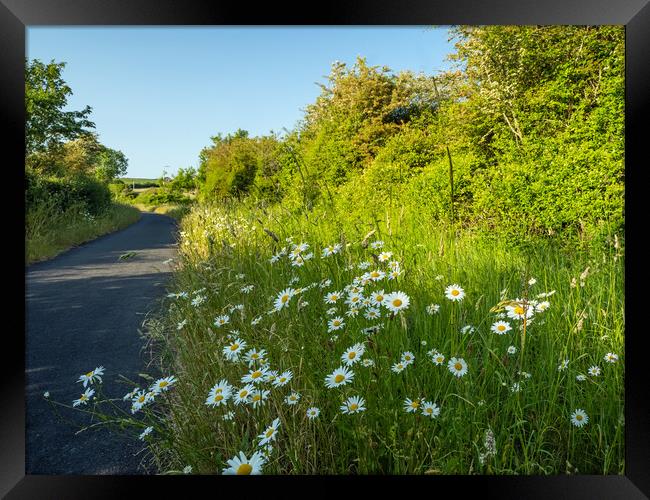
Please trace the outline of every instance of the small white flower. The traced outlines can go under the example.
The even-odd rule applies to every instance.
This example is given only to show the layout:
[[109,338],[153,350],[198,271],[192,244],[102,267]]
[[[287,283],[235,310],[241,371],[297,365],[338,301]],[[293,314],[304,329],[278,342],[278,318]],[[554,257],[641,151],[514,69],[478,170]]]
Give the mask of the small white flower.
[[595,366],[591,366],[588,370],[588,374],[592,376],[599,376],[601,372],[601,370],[599,366],[593,365]]
[[292,393],[288,395],[285,399],[286,404],[289,405],[296,405],[298,401],[299,401],[301,396],[299,393],[293,392]]
[[183,473],[186,474],[191,474],[193,469],[191,465],[189,465],[183,468]]
[[309,419],[312,420],[318,417],[320,413],[320,410],[316,407],[311,407],[307,409],[306,414]]
[[231,318],[227,315],[222,315],[215,318],[214,323],[215,326],[218,327],[224,326],[225,324],[229,323],[230,319]]
[[445,290],[445,294],[448,299],[452,301],[460,301],[464,298],[465,294],[464,290],[457,284],[453,284],[448,286]]
[[153,430],[153,427],[149,426],[140,434],[139,439],[144,441],[144,438],[150,434]]
[[435,403],[424,401],[422,404],[422,414],[431,418],[435,418],[439,415],[440,411],[440,408]]
[[571,416],[571,421],[573,425],[577,427],[581,427],[588,423],[589,418],[585,411],[581,409],[576,409]]
[[79,406],[79,405],[83,404],[85,405],[91,398],[94,394],[96,392],[92,389],[88,388],[83,394],[81,394],[80,398],[74,401],[73,402],[73,407]]
[[507,348],[507,353],[512,355],[516,353],[517,352],[517,348],[514,346],[512,345]]
[[459,378],[465,375],[468,370],[468,366],[464,359],[454,357],[449,360],[448,364],[448,368],[451,373],[455,376]]
[[617,362],[619,358],[617,354],[612,353],[608,353],[604,356],[604,360],[610,363],[615,363]]
[[436,304],[429,304],[426,309],[427,313],[431,315],[438,313],[440,309],[440,305]]

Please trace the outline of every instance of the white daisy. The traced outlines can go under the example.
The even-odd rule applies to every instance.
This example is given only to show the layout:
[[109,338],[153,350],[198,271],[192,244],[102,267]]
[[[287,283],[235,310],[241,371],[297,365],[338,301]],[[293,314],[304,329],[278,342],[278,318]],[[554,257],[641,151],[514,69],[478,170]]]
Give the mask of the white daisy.
[[350,293],[345,303],[352,307],[357,307],[362,303],[363,297],[361,294],[357,293]]
[[383,289],[378,291],[371,293],[369,298],[371,302],[374,306],[380,306],[385,303],[386,295]]
[[373,281],[379,281],[384,278],[385,278],[386,274],[384,271],[380,270],[375,270],[368,273],[368,277]]
[[246,346],[246,342],[236,337],[230,344],[226,345],[223,349],[223,353],[226,358],[231,361],[237,361],[239,355],[243,350]]
[[103,366],[100,366],[87,373],[80,376],[77,382],[82,382],[84,387],[87,387],[88,384],[93,384],[96,380],[102,382],[101,374],[102,376],[105,370]]
[[445,360],[445,356],[439,352],[435,352],[431,357],[432,362],[437,365],[441,365],[443,364]]
[[393,254],[392,252],[383,252],[379,254],[378,259],[381,262],[385,262],[391,259],[391,258]]
[[332,372],[332,373],[325,377],[325,384],[327,388],[332,388],[337,387],[351,383],[354,377],[354,372],[343,366],[341,366]]
[[139,435],[139,439],[144,441],[144,438],[150,434],[153,430],[153,427],[149,426],[150,427],[145,428],[143,432]]
[[457,284],[453,284],[448,286],[445,290],[445,294],[448,299],[454,301],[460,301],[464,298],[465,294],[464,290]]
[[402,362],[404,361],[399,361],[401,362],[396,363],[392,366],[391,370],[396,373],[401,373],[408,365],[409,364]]
[[279,310],[288,305],[291,298],[295,295],[296,291],[292,288],[286,288],[284,291],[279,292],[274,302],[274,306],[275,310]]
[[589,418],[585,411],[581,409],[576,409],[571,416],[571,421],[573,425],[577,427],[581,427],[588,423]]
[[440,305],[436,304],[431,304],[427,306],[426,310],[428,314],[432,315],[438,313],[440,309]]
[[318,417],[320,413],[320,410],[316,407],[311,407],[307,409],[306,414],[309,419],[312,420]]
[[252,285],[247,285],[243,287],[241,287],[240,291],[243,293],[248,294],[254,289],[254,285],[250,284]]
[[360,309],[356,308],[351,308],[347,311],[346,311],[345,315],[349,317],[355,317],[359,315]]
[[420,407],[421,403],[421,402],[420,398],[413,400],[406,398],[404,402],[404,409],[406,412],[413,413],[417,412]]
[[296,405],[299,400],[301,396],[299,393],[293,392],[292,393],[288,395],[285,399],[286,404],[289,405]]
[[615,363],[617,362],[619,358],[617,354],[612,353],[608,353],[604,356],[604,360],[610,363]]
[[192,467],[193,466],[189,465],[183,468],[183,474],[191,474],[192,472]]
[[383,247],[384,243],[382,240],[377,240],[369,244],[372,249],[378,249]]
[[367,359],[363,359],[361,363],[363,367],[370,367],[375,365],[374,360],[366,358]]
[[543,312],[549,308],[550,306],[550,302],[546,301],[544,301],[537,303],[534,307],[534,308],[536,312]]
[[249,367],[260,361],[260,359],[264,359],[267,353],[264,349],[258,350],[254,348],[248,350],[244,358],[248,363]]
[[187,323],[187,321],[185,318],[184,320],[178,323],[177,326],[177,330],[180,330],[184,328]]
[[422,414],[429,417],[434,418],[438,416],[440,412],[440,408],[434,403],[425,401],[423,402],[422,403]]
[[599,366],[593,365],[595,366],[591,366],[588,370],[588,374],[592,376],[599,376],[601,372],[601,370]]
[[255,389],[252,384],[247,384],[247,385],[238,390],[233,392],[233,400],[236,406],[242,403],[246,404],[249,402],[251,394]]
[[267,399],[270,393],[270,390],[256,390],[251,393],[250,398],[248,402],[253,408],[258,408],[256,407],[262,406]]
[[461,358],[456,358],[454,357],[449,360],[448,364],[448,368],[450,372],[454,375],[459,378],[463,376],[467,373],[468,369],[467,363]]
[[169,377],[162,378],[155,381],[152,385],[150,390],[155,393],[158,394],[169,389],[170,386],[174,384],[178,380],[173,376],[167,376]]
[[252,370],[247,374],[242,377],[241,382],[244,383],[250,383],[257,384],[262,382],[265,378],[268,370],[264,366],[256,369]]
[[588,378],[583,374],[579,374],[576,376],[576,380],[579,381],[584,381]]
[[371,320],[378,319],[381,317],[381,313],[379,309],[375,308],[370,308],[365,312],[364,317],[367,319]]
[[259,316],[255,318],[251,321],[251,325],[253,326],[256,326],[263,318],[263,316]]
[[328,332],[334,331],[337,330],[342,329],[345,325],[343,318],[339,316],[332,318],[328,323]]
[[491,330],[495,333],[499,335],[501,335],[505,334],[512,329],[511,325],[508,322],[504,321],[497,321],[491,326]]
[[224,421],[231,421],[234,419],[235,415],[236,414],[232,411],[228,411],[230,412],[225,413],[222,417]]
[[79,406],[79,405],[83,404],[85,405],[91,398],[95,393],[96,392],[92,389],[88,388],[84,392],[80,397],[79,399],[73,401],[73,407]]
[[461,334],[471,334],[475,332],[476,330],[474,326],[470,325],[465,325],[467,326],[463,326],[460,330]]
[[342,292],[338,291],[334,291],[334,292],[327,293],[324,298],[325,303],[330,304],[334,304],[339,300],[340,300],[343,295]]
[[343,404],[340,408],[343,414],[348,414],[358,413],[365,410],[365,400],[358,396],[354,396],[348,398]]
[[215,318],[214,323],[215,327],[220,327],[230,322],[230,317],[227,315],[222,315]]
[[507,353],[512,355],[516,353],[517,352],[517,348],[514,346],[512,345],[507,348]]
[[262,474],[262,467],[265,463],[265,459],[262,453],[258,451],[253,454],[249,460],[244,453],[240,451],[239,456],[236,456],[226,462],[230,467],[223,470],[223,475],[258,475]]
[[281,387],[285,385],[291,381],[293,376],[292,372],[290,371],[284,371],[284,372],[277,376],[275,380],[273,381],[273,385],[276,387]]
[[520,319],[529,318],[533,316],[534,310],[534,306],[530,302],[523,299],[517,298],[508,305],[505,306],[506,311],[509,318],[514,319]]
[[365,351],[365,346],[361,343],[357,343],[346,350],[341,357],[342,361],[345,365],[350,366],[354,364],[360,360]]
[[213,386],[210,391],[208,397],[205,402],[206,405],[214,407],[222,405],[223,404],[224,406],[231,395],[232,389],[229,383],[224,378],[221,381]]
[[263,433],[257,436],[260,440],[258,446],[262,446],[266,444],[275,439],[277,434],[280,423],[280,419],[276,418],[269,427],[267,427]]
[[415,356],[412,352],[408,351],[407,351],[402,354],[401,359],[402,362],[408,365],[414,362],[415,358]]

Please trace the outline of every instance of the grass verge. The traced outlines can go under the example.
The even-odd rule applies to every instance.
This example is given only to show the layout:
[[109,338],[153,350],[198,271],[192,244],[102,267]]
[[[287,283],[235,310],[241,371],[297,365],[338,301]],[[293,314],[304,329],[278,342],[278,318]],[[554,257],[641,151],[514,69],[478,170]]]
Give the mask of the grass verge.
[[[455,231],[423,218],[397,227],[376,223],[343,233],[338,217],[325,211],[296,216],[285,211],[196,206],[182,222],[180,258],[162,318],[151,323],[148,335],[158,348],[161,370],[176,375],[175,388],[144,411],[155,431],[148,442],[160,471],[192,466],[194,473],[220,473],[239,452],[264,456],[264,474],[620,474],[624,473],[623,363],[624,263],[622,249],[612,246],[581,253],[565,251],[541,240],[538,245],[515,249],[494,235]],[[383,305],[352,306],[353,287],[359,287],[362,299],[403,291],[397,312]],[[351,383],[328,389],[325,378],[346,362],[355,375]],[[277,417],[280,426],[270,448],[260,445],[260,436]],[[257,368],[266,373],[248,396],[239,400],[240,392]],[[350,413],[350,398],[363,397],[363,411]],[[452,300],[449,285],[463,287],[462,300]],[[227,396],[216,401],[214,391],[221,380]],[[306,412],[313,406],[321,412],[312,420]],[[589,419],[576,420],[576,410],[584,410]],[[278,377],[289,370],[288,382],[280,384]],[[295,404],[286,398],[293,393],[300,394]],[[349,357],[350,350],[357,350],[358,363]],[[253,361],[255,352],[264,362]]]
[[119,230],[137,221],[140,217],[140,211],[132,206],[114,202],[105,212],[98,216],[94,216],[88,213],[80,206],[73,207],[63,212],[58,211],[44,203],[26,214],[26,265],[51,258],[72,247],[91,240],[105,234]]

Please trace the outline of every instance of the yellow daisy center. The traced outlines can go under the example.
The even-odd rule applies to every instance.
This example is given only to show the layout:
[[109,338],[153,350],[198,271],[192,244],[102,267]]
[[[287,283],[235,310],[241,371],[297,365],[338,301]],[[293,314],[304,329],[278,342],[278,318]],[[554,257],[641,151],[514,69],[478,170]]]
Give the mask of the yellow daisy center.
[[159,383],[159,387],[164,387],[168,385],[170,383],[166,381],[162,381]]
[[460,294],[459,290],[455,289],[454,288],[451,292],[451,295],[456,296],[458,296]]
[[461,371],[462,369],[462,364],[459,362],[458,362],[454,364],[454,368],[458,371]]
[[334,379],[335,383],[339,383],[342,382],[345,378],[345,376],[341,374],[337,374]]
[[224,399],[223,395],[219,394],[217,394],[214,399],[216,400],[214,401],[220,401]]
[[433,408],[426,408],[425,411],[426,413],[431,414],[433,410],[431,409]]
[[375,295],[375,299],[378,303],[379,302],[383,301],[384,297],[383,295],[377,295],[376,297]]
[[272,428],[266,431],[265,435],[267,438],[272,436],[274,433],[274,429]]
[[419,406],[419,402],[415,401],[411,402],[411,407],[414,408],[418,408]]
[[261,395],[257,394],[253,396],[252,400],[255,401],[260,401],[261,399]]
[[400,307],[402,304],[402,300],[400,299],[394,299],[393,302],[393,306],[396,307]]
[[86,377],[90,378],[94,375],[94,371],[92,371],[88,373],[87,372]]
[[281,302],[284,303],[286,303],[289,298],[288,295],[283,295],[281,298]]
[[504,331],[506,329],[505,325],[498,325],[497,328],[500,331]]
[[356,353],[357,352],[353,351],[349,353],[348,356],[349,359],[354,359],[356,357]]
[[577,416],[576,414],[576,420],[580,420],[579,421],[583,419],[582,415],[578,414]]
[[247,475],[251,474],[252,470],[252,466],[251,465],[247,463],[242,463],[238,468],[236,472],[237,475]]
[[358,409],[358,405],[354,403],[350,405],[350,410],[352,411],[356,411]]
[[247,396],[248,395],[248,391],[246,390],[242,390],[239,395],[241,399],[242,398],[243,398]]
[[333,295],[330,297],[332,301],[334,301],[338,300],[338,296],[337,295]]
[[374,271],[371,273],[371,277],[375,278],[379,276],[379,273],[375,271]]
[[441,363],[442,362],[444,361],[444,358],[440,356],[436,358],[437,361]]
[[260,377],[262,374],[260,370],[256,371],[251,374],[251,378],[255,379]]
[[230,350],[233,351],[237,350],[239,348],[239,344],[234,344],[230,346]]
[[523,315],[524,314],[524,310],[523,307],[519,306],[516,306],[514,309],[515,314],[519,315]]
[[[140,403],[143,403],[145,400],[145,396],[141,396],[138,398],[138,402]],[[82,397],[84,397],[83,395]]]
[[338,326],[340,325],[340,321],[336,320],[334,320],[333,323],[334,326]]

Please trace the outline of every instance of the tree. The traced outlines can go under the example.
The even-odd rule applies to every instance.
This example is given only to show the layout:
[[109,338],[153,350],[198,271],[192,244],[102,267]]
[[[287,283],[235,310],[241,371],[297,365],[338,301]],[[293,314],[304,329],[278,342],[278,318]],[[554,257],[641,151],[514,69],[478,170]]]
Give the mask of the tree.
[[126,174],[128,166],[128,161],[124,154],[120,151],[103,146],[101,151],[98,156],[96,165],[94,169],[94,173],[97,178],[104,182],[109,182],[116,178]]
[[47,65],[37,59],[30,62],[26,60],[25,79],[26,143],[26,157],[35,153],[45,153],[59,147],[66,140],[74,139],[96,125],[87,119],[91,112],[91,108],[87,106],[81,111],[62,111],[67,104],[68,96],[72,95],[72,91],[62,78],[61,73],[65,66],[63,62],[59,63],[51,62]]

